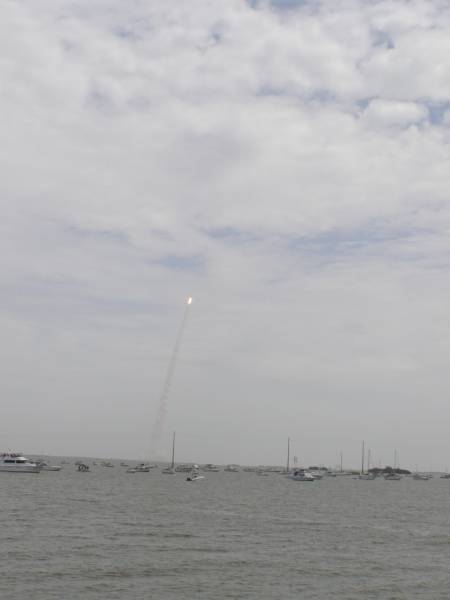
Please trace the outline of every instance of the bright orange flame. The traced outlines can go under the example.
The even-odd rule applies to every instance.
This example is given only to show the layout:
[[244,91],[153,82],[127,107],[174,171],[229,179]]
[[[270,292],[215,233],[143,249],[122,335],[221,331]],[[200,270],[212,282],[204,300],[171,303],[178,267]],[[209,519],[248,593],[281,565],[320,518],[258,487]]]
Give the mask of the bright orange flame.
[[187,304],[190,305],[192,302],[192,297],[189,297],[187,300]]

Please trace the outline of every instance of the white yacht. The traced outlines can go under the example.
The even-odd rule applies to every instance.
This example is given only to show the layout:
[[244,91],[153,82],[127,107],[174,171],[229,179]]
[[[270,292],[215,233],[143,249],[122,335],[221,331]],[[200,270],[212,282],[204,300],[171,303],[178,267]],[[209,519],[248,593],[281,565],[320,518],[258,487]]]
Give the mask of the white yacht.
[[28,459],[19,453],[4,453],[0,455],[0,472],[11,472],[34,473],[39,473],[40,468],[38,464]]
[[295,470],[287,475],[287,477],[293,480],[298,481],[306,481],[310,482],[315,480],[314,476],[310,473],[304,469],[295,469]]

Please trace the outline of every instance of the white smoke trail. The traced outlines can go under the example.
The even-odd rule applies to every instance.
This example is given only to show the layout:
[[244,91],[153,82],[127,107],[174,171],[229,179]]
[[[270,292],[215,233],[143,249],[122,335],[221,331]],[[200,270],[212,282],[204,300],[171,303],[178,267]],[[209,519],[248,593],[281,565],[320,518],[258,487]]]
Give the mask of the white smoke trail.
[[159,399],[158,410],[152,431],[150,453],[150,458],[153,458],[158,451],[167,415],[167,403],[169,392],[175,369],[178,355],[187,321],[190,307],[193,299],[189,297],[186,302],[183,318],[178,331],[173,350],[168,366],[161,394]]

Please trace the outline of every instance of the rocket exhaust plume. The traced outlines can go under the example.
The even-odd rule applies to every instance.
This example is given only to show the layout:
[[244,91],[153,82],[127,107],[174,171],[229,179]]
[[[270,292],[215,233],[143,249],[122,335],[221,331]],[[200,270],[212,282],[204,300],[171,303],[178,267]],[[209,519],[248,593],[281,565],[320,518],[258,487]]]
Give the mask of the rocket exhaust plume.
[[189,309],[192,303],[192,297],[188,297],[185,303],[185,308],[183,316],[176,338],[173,350],[169,362],[162,390],[159,400],[157,416],[154,423],[151,440],[150,459],[158,452],[167,414],[167,404],[170,388],[174,374],[178,355],[187,321],[188,317]]

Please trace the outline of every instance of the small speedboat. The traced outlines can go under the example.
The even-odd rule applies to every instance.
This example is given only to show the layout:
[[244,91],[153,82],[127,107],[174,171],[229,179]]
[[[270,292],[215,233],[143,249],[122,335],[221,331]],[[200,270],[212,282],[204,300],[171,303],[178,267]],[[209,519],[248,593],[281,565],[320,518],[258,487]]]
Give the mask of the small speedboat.
[[41,471],[51,471],[56,472],[61,470],[63,466],[55,465],[51,465],[47,462],[42,460],[36,460],[36,463],[39,467]]
[[44,471],[50,471],[57,472],[62,470],[62,466],[56,465],[50,465],[46,463],[45,463],[39,468]]
[[396,473],[387,473],[383,476],[386,481],[397,481],[402,479],[402,477],[400,474]]
[[187,476],[186,481],[194,482],[196,481],[203,480],[206,478],[202,475],[201,475],[197,472],[193,471]]

